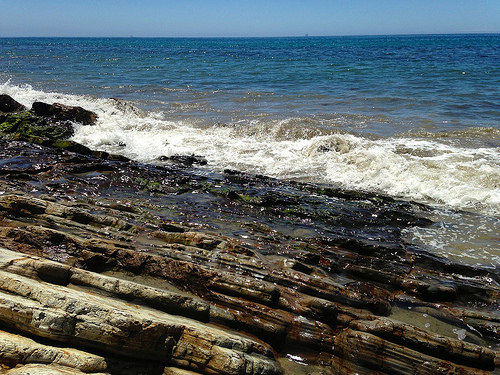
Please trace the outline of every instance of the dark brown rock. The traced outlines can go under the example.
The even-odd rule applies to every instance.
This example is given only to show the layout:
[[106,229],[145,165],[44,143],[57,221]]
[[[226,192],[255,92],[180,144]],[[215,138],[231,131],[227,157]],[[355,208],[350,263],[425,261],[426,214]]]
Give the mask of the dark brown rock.
[[206,159],[202,156],[194,155],[195,154],[191,155],[173,155],[169,157],[165,156],[160,156],[157,160],[164,161],[169,161],[186,166],[190,167],[194,164],[199,165],[205,165],[208,163]]
[[77,122],[87,125],[92,125],[96,123],[97,119],[97,115],[93,112],[86,110],[81,107],[75,106],[67,106],[59,103],[49,104],[41,102],[34,102],[32,106],[32,110],[36,115],[41,116],[48,117],[52,117],[59,120],[66,120],[70,121]]
[[8,95],[4,94],[0,94],[0,112],[13,112],[22,111],[26,109],[23,105],[18,102]]
[[495,366],[495,360],[496,354],[493,350],[459,340],[448,337],[441,336],[414,326],[409,324],[405,324],[388,318],[381,317],[370,321],[353,321],[350,325],[350,327],[359,331],[367,332],[393,342],[403,344],[407,347],[425,353],[431,353],[436,357],[454,361],[457,363],[486,370],[492,370]]
[[[441,374],[482,375],[491,374],[490,370],[483,370],[472,367],[457,364],[450,361],[439,359],[432,356],[436,353],[436,348],[429,347],[427,353],[422,353],[366,332],[354,330],[348,328],[342,331],[335,339],[335,354],[340,357],[354,364],[354,369],[358,366],[364,367],[367,373],[378,373],[376,372],[391,374],[415,374],[432,375]],[[354,374],[352,366],[348,366],[339,374]]]

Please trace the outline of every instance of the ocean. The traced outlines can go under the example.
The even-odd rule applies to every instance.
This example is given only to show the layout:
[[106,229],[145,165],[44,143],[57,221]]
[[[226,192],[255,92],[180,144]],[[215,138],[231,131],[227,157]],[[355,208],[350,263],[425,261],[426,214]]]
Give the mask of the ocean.
[[405,233],[406,241],[454,261],[489,268],[500,268],[500,34],[440,35],[264,38],[0,38],[0,93],[7,93],[28,107],[36,100],[82,106],[98,113],[99,120],[96,126],[77,126],[73,139],[95,149],[121,154],[140,161],[157,163],[160,156],[194,154],[207,158],[207,171],[230,169],[267,175],[280,179],[325,184],[347,189],[380,193],[400,199],[416,201],[431,206],[421,213],[436,223],[428,228],[411,228]]

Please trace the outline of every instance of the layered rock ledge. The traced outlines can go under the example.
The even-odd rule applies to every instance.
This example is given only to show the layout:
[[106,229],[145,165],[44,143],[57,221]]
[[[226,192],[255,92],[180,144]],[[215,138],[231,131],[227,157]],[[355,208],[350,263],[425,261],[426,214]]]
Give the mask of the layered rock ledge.
[[460,265],[433,255],[404,241],[403,229],[432,224],[424,217],[428,207],[379,195],[345,191],[326,186],[279,181],[228,170],[220,174],[194,168],[187,158],[166,158],[154,165],[141,164],[121,156],[93,150],[69,140],[74,122],[82,118],[57,116],[55,111],[31,112],[8,99],[0,116],[0,372],[8,374],[316,374],[491,374],[499,372],[499,271]]

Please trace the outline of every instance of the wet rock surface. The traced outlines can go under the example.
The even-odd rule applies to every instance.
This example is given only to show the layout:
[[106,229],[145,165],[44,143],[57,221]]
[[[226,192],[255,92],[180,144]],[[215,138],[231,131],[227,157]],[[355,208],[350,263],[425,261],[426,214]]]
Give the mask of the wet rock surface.
[[[104,374],[479,374],[497,374],[500,324],[498,271],[460,265],[435,256],[405,242],[402,232],[405,228],[431,224],[421,214],[431,208],[378,195],[339,190],[331,187],[281,181],[229,170],[219,173],[193,168],[190,162],[142,164],[120,156],[91,150],[49,130],[60,125],[54,118],[47,120],[47,134],[27,135],[15,129],[0,137],[0,363],[5,373]],[[30,113],[24,129],[36,127],[38,117]]]
[[0,94],[0,112],[7,112],[5,113],[20,111],[25,110],[25,107],[21,104],[9,96],[4,94]]
[[87,125],[91,125],[96,123],[97,119],[97,115],[93,112],[83,109],[82,107],[68,106],[58,103],[49,104],[42,102],[34,102],[31,109],[33,113],[38,116],[49,117],[56,120],[61,120],[78,122]]

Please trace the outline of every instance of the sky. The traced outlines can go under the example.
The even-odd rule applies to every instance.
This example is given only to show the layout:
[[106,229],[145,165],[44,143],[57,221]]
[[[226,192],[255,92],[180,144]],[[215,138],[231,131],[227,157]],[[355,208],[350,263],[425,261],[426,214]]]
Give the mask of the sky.
[[0,0],[1,21],[0,26],[0,37],[47,36],[91,37],[227,37],[325,35],[365,35],[463,33],[500,33],[500,0],[276,0],[93,0],[80,1],[72,0]]

